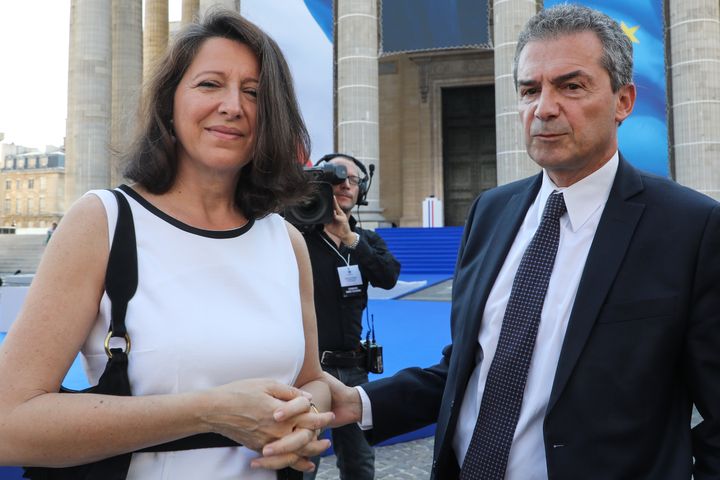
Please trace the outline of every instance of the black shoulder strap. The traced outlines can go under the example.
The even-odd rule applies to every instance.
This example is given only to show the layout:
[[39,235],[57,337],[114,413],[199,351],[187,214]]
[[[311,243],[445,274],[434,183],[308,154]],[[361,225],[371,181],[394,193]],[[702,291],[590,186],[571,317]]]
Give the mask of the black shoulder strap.
[[111,301],[111,316],[110,327],[113,337],[125,337],[126,333],[125,316],[128,303],[135,293],[137,288],[138,278],[136,239],[132,212],[128,202],[124,195],[116,190],[111,190],[117,200],[118,206],[118,213],[117,222],[110,251],[106,273],[105,284],[106,291]]
[[[106,292],[111,301],[111,317],[110,328],[113,337],[125,337],[126,333],[125,317],[128,303],[137,290],[138,280],[137,249],[133,217],[130,206],[124,194],[116,190],[111,190],[117,200],[118,208],[117,222],[110,251],[105,281]],[[200,434],[147,448],[139,451],[172,451],[204,448],[238,446],[238,443],[220,435],[209,434]]]
[[[134,225],[132,213],[129,203],[123,194],[116,190],[111,190],[117,200],[118,206],[118,215],[107,267],[105,282],[106,291],[111,301],[111,320],[110,327],[113,337],[125,337],[126,333],[125,317],[128,303],[137,290],[138,280],[137,249]],[[240,444],[219,434],[207,433],[199,434],[139,450],[137,452],[161,452],[208,448],[240,446]],[[302,478],[302,473],[289,469],[284,469],[278,472],[278,479]]]

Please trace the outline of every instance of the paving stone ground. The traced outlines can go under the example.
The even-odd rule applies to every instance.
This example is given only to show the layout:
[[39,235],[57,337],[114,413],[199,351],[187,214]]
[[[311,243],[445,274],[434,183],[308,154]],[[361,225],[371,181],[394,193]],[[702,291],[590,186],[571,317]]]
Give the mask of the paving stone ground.
[[[376,476],[376,480],[425,480],[429,478],[433,452],[433,437],[382,447],[376,447]],[[336,456],[329,456],[322,459],[316,480],[339,480],[339,472],[335,466]]]

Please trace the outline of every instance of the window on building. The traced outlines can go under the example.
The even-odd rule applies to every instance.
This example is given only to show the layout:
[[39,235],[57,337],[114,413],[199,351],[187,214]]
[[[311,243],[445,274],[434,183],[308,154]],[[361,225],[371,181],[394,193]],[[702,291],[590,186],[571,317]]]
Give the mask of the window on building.
[[6,198],[4,201],[4,213],[6,214],[10,214],[11,210],[12,202],[10,198]]
[[27,201],[27,214],[30,215],[34,214],[34,199],[32,198],[28,198]]
[[28,158],[28,165],[27,163],[28,168],[36,168],[37,161],[37,157],[31,157],[33,158]]
[[39,198],[39,202],[38,209],[39,209],[38,213],[43,214],[41,213],[45,213],[45,198],[44,196],[40,196]]
[[15,203],[15,213],[19,215],[21,214],[21,200],[18,198]]
[[24,169],[25,167],[25,159],[23,158],[21,158],[17,160],[17,163],[16,168],[20,169]]
[[5,167],[8,169],[12,169],[13,167],[13,160],[9,158],[10,159],[7,159],[5,163]]
[[45,177],[40,177],[40,188],[41,190],[45,190],[47,187],[47,178]]
[[11,190],[12,188],[12,180],[6,180],[5,183],[5,189],[7,190]]
[[20,180],[16,180],[16,189],[19,190],[20,190],[21,186],[21,182]]
[[28,179],[28,189],[33,189],[34,187],[34,179]]
[[46,156],[44,156],[40,158],[40,167],[43,168],[47,167],[48,165],[48,157]]

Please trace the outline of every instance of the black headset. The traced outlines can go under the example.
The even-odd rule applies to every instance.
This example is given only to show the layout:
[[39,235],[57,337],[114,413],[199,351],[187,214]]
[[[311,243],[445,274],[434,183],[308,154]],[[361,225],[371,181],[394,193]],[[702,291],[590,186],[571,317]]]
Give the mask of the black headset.
[[349,159],[355,164],[363,175],[363,178],[360,180],[358,185],[359,189],[358,199],[356,203],[358,205],[368,205],[366,198],[369,190],[375,166],[374,164],[370,164],[370,174],[364,165],[357,159],[350,155],[342,153],[331,153],[326,155],[325,155],[317,161],[314,165],[317,166],[323,163],[327,163],[336,158],[340,157]]

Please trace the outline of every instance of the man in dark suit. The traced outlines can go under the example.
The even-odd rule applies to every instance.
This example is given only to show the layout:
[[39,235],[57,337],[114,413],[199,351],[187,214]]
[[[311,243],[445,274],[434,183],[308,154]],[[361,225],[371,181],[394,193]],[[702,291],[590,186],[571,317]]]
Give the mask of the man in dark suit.
[[[350,389],[331,381],[337,424],[358,421],[374,442],[437,422],[432,478],[531,480],[694,479],[720,479],[720,209],[716,201],[670,181],[635,170],[618,151],[617,128],[633,109],[636,93],[632,80],[632,45],[615,21],[599,12],[571,4],[542,10],[528,22],[519,39],[514,66],[520,113],[528,154],[544,170],[540,175],[490,190],[476,200],[469,213],[455,273],[451,322],[452,342],[436,367],[405,369],[394,376]],[[691,412],[694,404],[704,420],[691,430]]]

